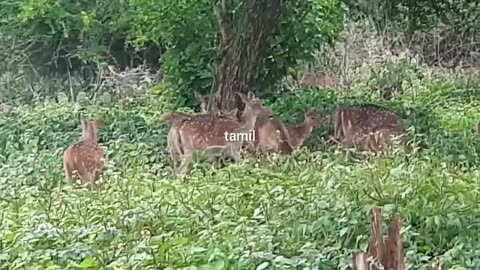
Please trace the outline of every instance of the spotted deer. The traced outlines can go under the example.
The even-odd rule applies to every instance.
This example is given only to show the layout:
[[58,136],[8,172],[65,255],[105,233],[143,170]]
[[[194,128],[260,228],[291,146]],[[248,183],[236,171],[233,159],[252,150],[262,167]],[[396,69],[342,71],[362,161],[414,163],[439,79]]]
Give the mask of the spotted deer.
[[97,134],[99,128],[103,127],[103,123],[101,120],[87,121],[82,120],[81,124],[83,135],[83,139],[79,142],[70,146],[64,151],[63,160],[63,166],[66,180],[73,181],[79,179],[82,184],[87,183],[93,184],[99,178],[104,166],[104,153],[98,143]]
[[382,108],[375,106],[363,105],[365,106],[345,107],[338,108],[334,115],[334,139],[339,142],[345,147],[360,146],[367,150],[375,152],[382,150],[393,143],[392,138],[403,134],[403,129],[399,118],[393,113]]
[[[172,156],[172,157],[179,154],[183,154],[183,148],[178,136],[178,130],[181,126],[184,121],[192,117],[194,115],[182,112],[174,112],[166,114],[163,118],[163,121],[171,125],[171,127],[167,136],[167,147],[168,151]],[[226,118],[238,121],[237,114],[238,109],[235,109],[229,112],[218,112],[214,115],[222,118]],[[213,115],[206,113],[202,113],[196,114],[194,116],[199,119],[202,118],[208,119]]]
[[175,151],[180,155],[181,163],[178,169],[178,175],[183,176],[186,174],[194,152],[220,153],[226,156],[232,157],[235,161],[240,161],[240,150],[244,142],[240,141],[238,142],[226,141],[226,133],[244,133],[253,130],[258,116],[271,117],[273,112],[264,107],[262,101],[256,98],[250,91],[247,96],[241,93],[237,93],[245,104],[245,108],[239,121],[229,117],[204,114],[187,116],[178,118],[173,122],[176,126],[172,126],[167,139],[170,151]]

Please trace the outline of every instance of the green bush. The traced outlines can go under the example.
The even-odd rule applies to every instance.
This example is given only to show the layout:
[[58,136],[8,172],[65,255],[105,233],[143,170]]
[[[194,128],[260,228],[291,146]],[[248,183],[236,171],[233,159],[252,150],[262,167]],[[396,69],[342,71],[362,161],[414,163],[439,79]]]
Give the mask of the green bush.
[[459,27],[463,31],[458,31],[459,34],[465,34],[465,30],[471,34],[479,27],[476,21],[476,15],[480,9],[480,2],[473,0],[431,0],[411,1],[405,0],[393,2],[393,1],[378,2],[361,0],[345,0],[344,2],[355,15],[362,17],[367,17],[374,21],[377,29],[381,32],[387,27],[392,25],[392,23],[398,25],[408,33],[411,34],[418,30],[430,30],[442,24],[454,27]]

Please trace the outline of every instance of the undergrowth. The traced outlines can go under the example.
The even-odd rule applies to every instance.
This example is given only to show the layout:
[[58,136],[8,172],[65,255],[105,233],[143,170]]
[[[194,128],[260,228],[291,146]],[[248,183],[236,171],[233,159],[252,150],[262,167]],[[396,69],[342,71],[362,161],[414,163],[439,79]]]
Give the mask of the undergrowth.
[[[463,86],[452,82],[435,81],[410,90],[388,102],[359,91],[349,94],[312,88],[298,89],[266,104],[286,122],[300,121],[305,110],[312,106],[320,111],[327,124],[316,130],[305,148],[291,156],[267,157],[257,160],[250,158],[238,163],[231,163],[219,170],[211,170],[209,164],[197,163],[183,183],[174,180],[165,147],[168,126],[161,122],[161,115],[178,107],[168,90],[156,88],[137,99],[106,104],[49,103],[39,106],[18,108],[16,114],[0,117],[0,269],[313,269],[349,269],[351,251],[367,247],[369,213],[372,207],[382,206],[386,217],[398,210],[404,221],[403,236],[407,262],[411,269],[427,269],[433,259],[442,259],[445,269],[480,269],[480,235],[480,177],[479,162],[480,144],[474,127],[480,118],[480,89],[472,86]],[[394,151],[360,161],[351,158],[350,153],[324,143],[332,128],[326,120],[338,105],[372,103],[389,108],[400,116],[409,133],[409,140],[426,146],[406,153]],[[92,191],[73,187],[64,181],[61,163],[63,149],[80,138],[80,118],[102,118],[106,124],[100,131],[100,141],[108,153],[108,167],[102,187]]]

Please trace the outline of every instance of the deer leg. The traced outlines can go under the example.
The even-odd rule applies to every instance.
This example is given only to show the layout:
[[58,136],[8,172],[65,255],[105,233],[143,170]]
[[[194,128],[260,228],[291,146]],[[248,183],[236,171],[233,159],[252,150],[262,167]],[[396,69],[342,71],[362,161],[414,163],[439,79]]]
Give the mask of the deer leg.
[[240,144],[234,144],[230,146],[231,156],[236,162],[238,162],[242,160],[241,155],[240,157],[240,152],[242,145]]
[[188,167],[191,161],[193,156],[192,153],[184,153],[184,154],[181,158],[181,163],[178,169],[178,173],[176,174],[180,177],[184,177],[185,176],[188,169]]
[[73,180],[73,176],[71,168],[70,169],[67,163],[64,163],[64,168],[65,178],[67,181],[74,182]]

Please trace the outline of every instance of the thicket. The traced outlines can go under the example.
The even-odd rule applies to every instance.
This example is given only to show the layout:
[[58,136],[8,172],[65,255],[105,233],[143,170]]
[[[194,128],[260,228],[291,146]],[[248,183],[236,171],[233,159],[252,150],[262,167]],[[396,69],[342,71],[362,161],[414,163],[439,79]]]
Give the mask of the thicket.
[[[0,102],[28,102],[46,97],[55,97],[59,91],[64,91],[71,99],[81,90],[90,93],[95,92],[103,81],[102,72],[108,64],[120,70],[144,64],[150,67],[151,74],[161,69],[162,74],[184,98],[190,98],[192,89],[206,93],[212,86],[215,68],[222,56],[220,28],[215,12],[222,3],[228,2],[235,16],[243,16],[246,10],[241,1],[138,0],[120,1],[62,1],[0,0],[0,55],[4,62],[0,70],[1,79]],[[405,34],[405,38],[390,41],[391,46],[398,44],[415,49],[428,64],[471,62],[478,58],[478,49],[480,3],[473,0],[439,1],[365,1],[310,0],[306,1],[286,1],[278,26],[268,43],[270,50],[256,85],[259,96],[270,93],[277,82],[300,64],[311,62],[317,50],[330,48],[343,28],[345,20],[369,18],[373,22],[378,33]],[[417,33],[423,33],[422,38],[418,37]],[[47,77],[51,82],[45,83]]]

